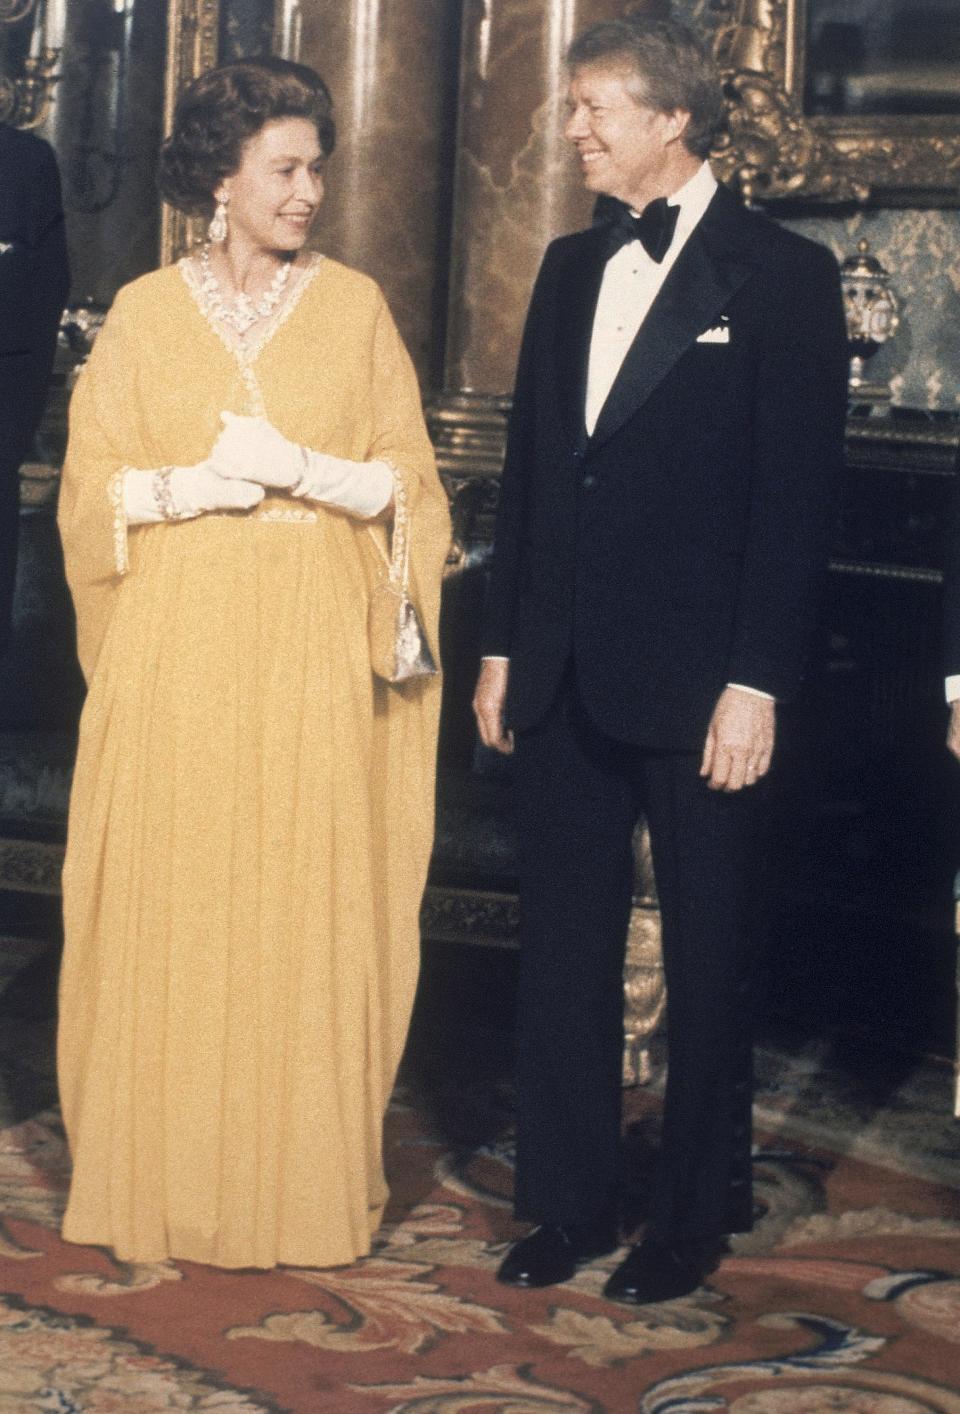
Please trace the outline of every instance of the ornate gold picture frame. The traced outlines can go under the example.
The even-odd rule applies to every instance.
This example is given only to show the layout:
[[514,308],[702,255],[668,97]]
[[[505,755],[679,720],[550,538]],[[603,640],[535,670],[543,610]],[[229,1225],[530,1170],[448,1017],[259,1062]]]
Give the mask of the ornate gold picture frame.
[[723,73],[729,108],[729,131],[713,157],[718,177],[738,185],[748,201],[843,202],[946,207],[960,206],[960,113],[942,113],[809,116],[805,111],[806,38],[812,0],[726,0],[714,50]]
[[[165,74],[164,117],[164,134],[169,133],[177,97],[184,86],[218,61],[220,0],[168,0],[167,60]],[[162,203],[160,251],[161,263],[168,264],[178,257],[199,236],[199,218],[189,218]]]

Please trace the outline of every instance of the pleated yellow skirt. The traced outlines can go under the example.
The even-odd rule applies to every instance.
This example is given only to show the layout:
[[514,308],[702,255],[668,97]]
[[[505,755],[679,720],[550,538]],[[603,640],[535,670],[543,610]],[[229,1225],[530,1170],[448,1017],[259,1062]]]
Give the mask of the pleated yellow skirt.
[[75,1167],[63,1234],[69,1241],[109,1245],[121,1260],[151,1262],[173,1257],[229,1267],[344,1264],[367,1252],[387,1197],[381,1161],[381,1127],[391,1079],[412,1003],[418,942],[415,915],[400,930],[388,926],[383,862],[375,845],[379,790],[373,746],[375,706],[366,639],[366,585],[356,529],[322,513],[314,524],[219,516],[140,532],[138,569],[123,582],[83,715],[64,874],[65,933],[59,1054],[62,1105]]

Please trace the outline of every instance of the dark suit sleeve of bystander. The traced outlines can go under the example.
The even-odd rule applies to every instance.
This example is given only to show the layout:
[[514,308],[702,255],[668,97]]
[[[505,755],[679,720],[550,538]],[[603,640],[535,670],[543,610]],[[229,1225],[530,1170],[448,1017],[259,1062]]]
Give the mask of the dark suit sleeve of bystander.
[[60,320],[69,295],[69,268],[59,172],[52,149],[44,143],[37,148],[37,181],[34,189],[36,204],[34,227],[36,236],[31,265],[32,291],[32,349],[36,379],[27,396],[27,405],[24,409],[23,430],[27,444],[31,443],[43,413],[55,355]]
[[767,312],[758,353],[754,409],[753,465],[745,555],[738,596],[735,629],[727,665],[727,680],[764,690],[780,700],[789,700],[798,690],[810,650],[823,579],[835,529],[843,455],[848,355],[838,264],[831,253],[817,244],[791,238],[788,259],[768,267],[764,304]]

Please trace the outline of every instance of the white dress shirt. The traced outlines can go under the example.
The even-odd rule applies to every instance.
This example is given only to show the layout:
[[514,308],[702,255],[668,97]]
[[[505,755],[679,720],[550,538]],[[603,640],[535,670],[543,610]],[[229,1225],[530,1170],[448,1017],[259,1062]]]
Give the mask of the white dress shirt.
[[945,694],[948,705],[960,699],[960,675],[949,675],[945,681]]

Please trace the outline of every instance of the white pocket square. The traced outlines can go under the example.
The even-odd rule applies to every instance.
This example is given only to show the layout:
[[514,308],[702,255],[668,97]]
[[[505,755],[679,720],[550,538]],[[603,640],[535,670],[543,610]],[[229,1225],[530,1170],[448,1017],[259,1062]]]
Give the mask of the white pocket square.
[[8,251],[13,248],[13,242],[0,242],[0,255],[4,254]]
[[709,343],[728,344],[730,341],[730,330],[728,324],[722,324],[709,328],[698,336],[696,342],[701,343]]

